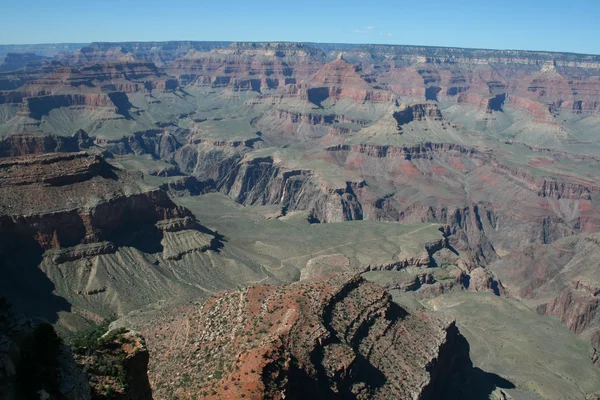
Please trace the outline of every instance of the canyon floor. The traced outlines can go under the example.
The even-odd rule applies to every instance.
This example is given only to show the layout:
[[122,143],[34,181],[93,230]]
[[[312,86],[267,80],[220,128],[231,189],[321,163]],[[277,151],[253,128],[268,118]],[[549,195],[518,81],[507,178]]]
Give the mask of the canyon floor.
[[[110,357],[122,357],[131,387],[141,387],[139,395],[119,389],[126,398],[149,399],[146,369],[154,398],[318,398],[595,399],[600,391],[600,274],[600,56],[556,53],[395,46],[286,43],[164,42],[156,43],[96,43],[70,46],[0,47],[0,287],[0,292],[18,313],[50,322],[67,343],[97,325],[136,330],[145,338],[120,331],[106,349],[75,358],[87,364]],[[5,339],[24,347],[35,328],[15,330]],[[93,396],[108,396],[99,383],[117,379],[90,378]],[[12,390],[14,381],[5,378],[0,389]]]

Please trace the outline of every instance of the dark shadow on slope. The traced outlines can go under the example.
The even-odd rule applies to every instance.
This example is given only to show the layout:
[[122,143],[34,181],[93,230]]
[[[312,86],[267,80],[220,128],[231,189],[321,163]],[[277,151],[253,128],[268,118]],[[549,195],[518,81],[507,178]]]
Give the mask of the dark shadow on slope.
[[211,241],[210,250],[219,253],[224,246],[224,243],[228,241],[225,236],[219,233],[216,230],[214,231],[200,224],[197,224],[196,228],[199,232],[207,234],[214,236],[214,237]]
[[496,374],[484,371],[476,367],[471,369],[468,374],[464,383],[460,385],[452,385],[445,396],[440,398],[443,400],[478,400],[489,399],[491,394],[497,389],[514,389],[515,385],[508,380]]
[[459,252],[449,243],[447,243],[446,246],[446,248],[452,252],[453,254],[458,256],[459,254]]
[[118,247],[132,247],[142,252],[151,254],[162,253],[163,249],[162,241],[163,237],[163,232],[156,227],[153,221],[146,222],[136,221],[132,221],[129,223],[125,223],[121,224],[119,229],[112,232],[108,239]]
[[[286,399],[293,400],[315,399],[332,400],[336,400],[344,398],[339,393],[335,393],[329,386],[329,381],[326,379],[315,379],[307,374],[303,369],[296,366],[298,361],[292,357],[292,365],[287,371],[283,371],[280,365],[273,363],[265,368],[264,377],[274,377],[272,384],[267,386],[281,387],[285,387]],[[276,371],[279,367],[279,372]]]
[[313,88],[307,89],[307,95],[308,101],[312,103],[321,108],[322,108],[322,102],[326,100],[329,96],[329,87],[319,87],[317,88]]
[[466,368],[459,372],[449,377],[441,392],[436,393],[433,397],[426,397],[431,399],[450,400],[479,400],[488,399],[491,394],[497,389],[514,389],[515,385],[508,380],[494,373],[484,371],[478,367],[474,367],[470,358],[470,346],[465,337],[458,333],[457,339],[453,345],[451,351],[467,354],[468,359],[465,363]]
[[425,93],[426,101],[438,101],[438,94],[441,90],[441,88],[436,86],[429,86],[431,87],[427,87]]
[[41,317],[52,323],[56,323],[58,319],[58,313],[62,311],[71,312],[71,304],[64,298],[54,294],[55,285],[39,267],[42,260],[43,250],[33,238],[24,236],[11,235],[10,239],[6,236],[1,238],[3,247],[0,251],[0,294],[10,301],[16,311],[30,317]]
[[498,94],[494,97],[489,100],[487,110],[490,112],[494,111],[503,112],[503,106],[505,102],[506,98],[506,93],[501,93],[503,94]]
[[130,109],[134,106],[130,103],[126,93],[122,92],[112,92],[107,94],[108,96],[115,106],[117,110],[117,114],[120,114],[128,120],[132,120],[133,118],[129,112]]

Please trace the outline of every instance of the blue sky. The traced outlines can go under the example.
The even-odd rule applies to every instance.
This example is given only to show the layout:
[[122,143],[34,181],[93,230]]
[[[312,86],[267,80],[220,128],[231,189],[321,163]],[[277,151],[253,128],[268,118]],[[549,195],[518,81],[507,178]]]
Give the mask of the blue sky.
[[165,1],[143,0],[32,0],[26,1],[0,0],[0,44],[112,41],[210,40],[253,41],[300,41],[429,45],[485,48],[563,51],[600,54],[600,0],[561,1],[553,0],[421,0],[304,1],[229,1],[177,0]]

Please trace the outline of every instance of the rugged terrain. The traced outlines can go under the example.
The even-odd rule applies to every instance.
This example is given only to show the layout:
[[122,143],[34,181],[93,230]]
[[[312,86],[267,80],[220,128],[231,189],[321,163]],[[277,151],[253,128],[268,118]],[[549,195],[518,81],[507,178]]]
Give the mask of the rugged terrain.
[[[329,387],[306,385],[329,396],[426,396],[429,379],[406,374],[400,386],[372,383],[353,367],[359,358],[367,360],[395,382],[401,364],[419,371],[442,350],[435,343],[463,338],[437,314],[450,313],[472,346],[474,369],[465,378],[494,373],[509,380],[502,386],[494,379],[487,394],[517,398],[582,398],[597,390],[597,373],[599,340],[596,235],[600,227],[600,56],[573,54],[424,47],[298,43],[156,42],[67,45],[0,46],[0,291],[23,313],[44,317],[66,335],[117,317],[147,335],[153,389],[163,397],[177,385],[177,394],[224,396],[225,380],[244,383],[230,388],[229,396],[273,397],[298,391],[277,374],[296,374],[311,383],[324,373]],[[346,335],[323,310],[345,300],[326,297],[347,287],[333,277],[342,273],[358,274],[387,288],[402,306],[401,318],[385,317],[391,330],[373,341],[380,347],[400,329],[415,330],[430,338],[419,356],[407,361],[404,346],[388,360],[370,359],[361,344]],[[233,369],[206,383],[193,374],[212,375],[219,366],[204,362],[185,381],[178,364],[167,374],[155,373],[170,368],[169,350],[194,363],[192,352],[215,352],[220,344],[223,362]],[[563,355],[576,348],[565,363],[531,373],[535,365],[550,365],[546,356],[527,340],[518,346],[527,363],[501,349],[521,337],[550,340],[553,336],[562,338],[552,346]],[[294,325],[270,320],[273,326],[252,327],[249,318],[275,306],[271,293],[299,306]],[[234,333],[232,343],[202,336],[181,344],[182,321]],[[237,374],[233,364],[243,344],[251,354],[269,354],[248,376]],[[382,293],[380,288],[356,278],[361,296],[348,296],[356,320],[371,312],[357,299]],[[470,318],[474,308],[489,326],[498,315],[506,325],[503,336],[489,341],[489,328]],[[306,342],[306,349],[297,346],[311,324],[334,342]],[[214,319],[200,310],[239,314],[241,319]],[[254,331],[256,342],[243,343],[236,332]],[[315,296],[311,306],[299,304],[303,291]],[[573,333],[547,322],[557,316]],[[562,377],[549,390],[553,370]],[[386,310],[400,310],[384,296]],[[485,349],[501,361],[491,364]],[[384,320],[374,318],[372,329]]]
[[439,398],[461,389],[472,372],[468,345],[451,320],[443,320],[431,314],[418,311],[409,312],[391,301],[391,296],[379,287],[359,277],[342,274],[328,280],[317,278],[310,283],[296,283],[285,287],[269,286],[252,286],[244,290],[226,292],[207,300],[202,306],[184,307],[143,332],[149,337],[155,337],[150,375],[157,395],[162,398],[251,398],[255,399],[312,398],[410,398],[427,399]]

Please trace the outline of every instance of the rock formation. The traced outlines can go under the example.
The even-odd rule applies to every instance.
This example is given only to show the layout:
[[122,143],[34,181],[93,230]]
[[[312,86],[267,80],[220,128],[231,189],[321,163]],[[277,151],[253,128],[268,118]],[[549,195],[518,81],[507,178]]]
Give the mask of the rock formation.
[[360,278],[342,275],[323,282],[299,283],[284,287],[255,286],[239,291],[226,292],[211,298],[202,306],[182,309],[172,318],[147,330],[151,355],[150,375],[157,397],[169,393],[186,398],[201,396],[208,398],[297,399],[309,397],[320,398],[408,398],[429,399],[438,398],[449,386],[452,379],[459,379],[470,367],[468,348],[463,345],[464,340],[453,323],[422,312],[410,312],[393,303],[390,296],[379,287]]
[[123,329],[109,331],[99,338],[94,337],[86,338],[76,343],[75,350],[75,361],[86,373],[90,385],[92,399],[152,400],[152,392],[148,379],[148,363],[149,357],[144,338],[134,332]]
[[64,345],[52,326],[41,321],[28,319],[12,311],[4,298],[0,297],[0,398],[5,399],[32,398],[53,398],[69,400],[90,400],[90,388],[82,370],[78,368],[68,347]]
[[[334,278],[339,272],[360,272],[401,296],[435,309],[446,295],[501,299],[485,292],[521,299],[540,314],[560,318],[570,330],[593,341],[592,361],[598,364],[599,338],[595,235],[600,229],[600,107],[600,56],[555,53],[396,46],[300,43],[132,42],[36,46],[0,46],[0,243],[0,289],[23,313],[44,316],[61,330],[72,331],[117,317],[138,317],[147,323],[136,327],[149,338],[151,381],[158,396],[225,398],[388,397],[436,398],[454,372],[460,373],[465,358],[455,326],[427,312],[396,306],[380,288],[359,278]],[[109,341],[111,357],[131,356],[140,367],[146,354],[139,336],[121,333]],[[358,239],[343,229],[361,229],[368,238]],[[151,327],[146,324],[162,313],[172,313]],[[401,233],[406,224],[428,224]],[[136,398],[121,387],[120,398]],[[258,286],[296,282],[289,287]],[[232,290],[195,305],[224,289]],[[424,240],[409,240],[414,231]]]

